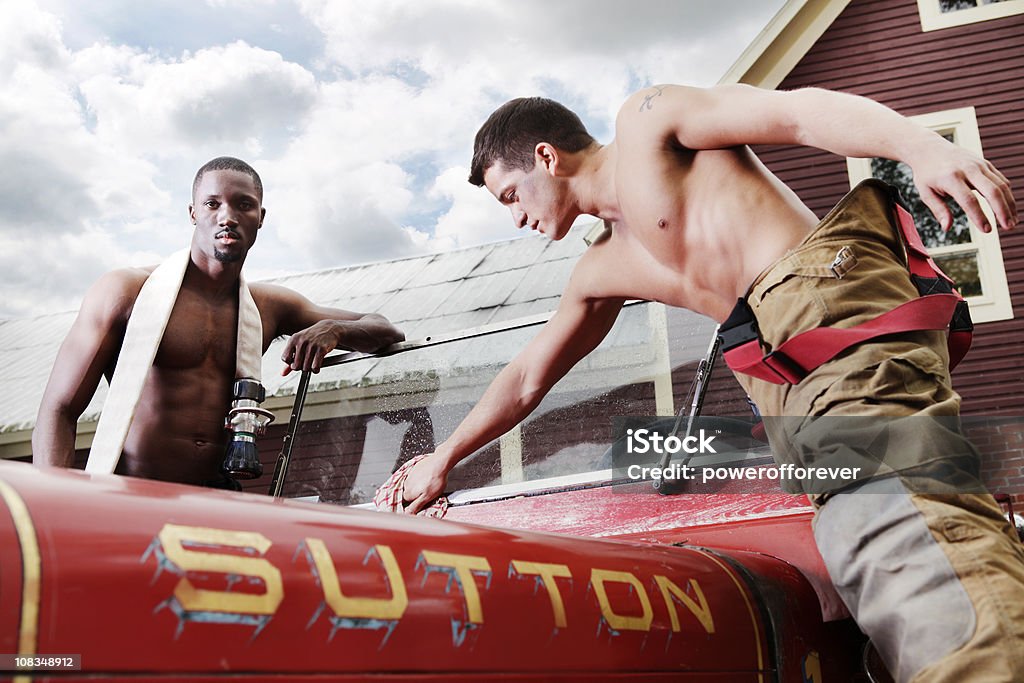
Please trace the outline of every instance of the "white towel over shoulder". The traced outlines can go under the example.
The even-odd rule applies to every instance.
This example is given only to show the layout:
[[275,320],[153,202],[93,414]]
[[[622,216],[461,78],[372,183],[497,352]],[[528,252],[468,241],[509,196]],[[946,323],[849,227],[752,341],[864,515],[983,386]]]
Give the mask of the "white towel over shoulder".
[[[190,250],[186,248],[173,254],[157,267],[145,282],[133,307],[108,393],[93,440],[86,471],[92,473],[112,473],[117,465],[146,379],[162,339],[190,260]],[[251,378],[260,381],[262,350],[262,324],[255,303],[244,278],[240,276],[239,289],[239,313],[236,355],[236,378]]]

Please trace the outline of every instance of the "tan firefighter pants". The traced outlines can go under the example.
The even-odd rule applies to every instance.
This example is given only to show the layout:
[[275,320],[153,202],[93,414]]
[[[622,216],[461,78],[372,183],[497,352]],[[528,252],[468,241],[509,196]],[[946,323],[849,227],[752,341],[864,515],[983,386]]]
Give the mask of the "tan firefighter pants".
[[[990,494],[979,492],[977,454],[957,428],[960,397],[952,390],[944,331],[926,331],[885,337],[851,347],[795,385],[776,385],[744,375],[736,376],[761,411],[777,461],[816,466],[819,458],[835,463],[851,457],[874,474],[844,487],[809,491],[818,508],[813,532],[834,584],[859,625],[872,639],[897,682],[1024,681],[1024,549]],[[821,326],[847,327],[871,319],[918,295],[906,268],[903,248],[885,186],[869,183],[852,191],[802,243],[764,272],[752,285],[745,299],[756,317],[765,353],[800,332]],[[840,280],[828,269],[840,248],[846,246],[853,250],[857,265]],[[863,424],[863,437],[853,436]]]

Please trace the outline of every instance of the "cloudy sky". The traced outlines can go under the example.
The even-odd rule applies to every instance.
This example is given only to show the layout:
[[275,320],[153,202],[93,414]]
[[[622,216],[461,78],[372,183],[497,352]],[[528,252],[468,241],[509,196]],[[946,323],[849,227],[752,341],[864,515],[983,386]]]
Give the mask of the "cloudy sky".
[[224,154],[245,158],[263,175],[268,219],[246,268],[251,279],[451,249],[516,236],[508,215],[487,193],[466,183],[474,133],[492,110],[511,97],[544,94],[575,108],[599,140],[607,142],[617,108],[631,91],[655,82],[713,85],[782,5],[784,0],[152,0],[142,3],[123,0],[0,0],[0,318],[39,315],[75,308],[90,283],[109,268],[154,263],[189,242],[188,206],[192,174],[207,159]]

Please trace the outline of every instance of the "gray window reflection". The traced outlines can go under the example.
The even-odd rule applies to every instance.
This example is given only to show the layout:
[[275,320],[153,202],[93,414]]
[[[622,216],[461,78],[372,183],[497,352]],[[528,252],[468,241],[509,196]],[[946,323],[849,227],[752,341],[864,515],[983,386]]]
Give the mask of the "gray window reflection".
[[[915,185],[911,168],[905,163],[883,158],[872,158],[871,163],[871,175],[895,186],[899,191],[914,220],[925,246],[930,249],[961,245],[968,245],[972,243],[969,221],[960,206],[950,200],[945,201],[953,216],[952,225],[948,231],[943,230],[929,209],[925,206]],[[957,252],[933,256],[936,262],[949,277],[953,279],[964,296],[978,296],[983,294],[979,269],[977,249],[967,249]],[[953,141],[952,134],[945,134],[946,139]]]
[[964,297],[979,296],[983,294],[979,269],[977,251],[973,251],[942,255],[934,257],[936,264],[951,278],[956,282],[961,293]]
[[871,161],[871,175],[896,187],[913,216],[925,246],[932,248],[969,243],[971,239],[968,220],[962,209],[955,202],[946,201],[953,214],[953,224],[949,231],[944,231],[921,199],[919,192],[914,184],[912,171],[907,164],[887,159],[875,158]]

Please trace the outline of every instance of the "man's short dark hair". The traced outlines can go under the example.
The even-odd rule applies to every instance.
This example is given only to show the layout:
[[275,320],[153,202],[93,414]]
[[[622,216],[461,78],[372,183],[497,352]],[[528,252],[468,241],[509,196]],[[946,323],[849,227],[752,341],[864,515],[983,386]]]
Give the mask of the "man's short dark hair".
[[247,163],[234,157],[222,156],[213,159],[204,164],[197,172],[193,183],[192,192],[193,198],[203,176],[210,171],[228,170],[237,171],[249,175],[253,180],[258,197],[262,202],[263,196],[263,185],[260,177],[256,171]]
[[539,142],[546,142],[565,152],[576,152],[586,148],[595,141],[576,114],[561,104],[547,98],[532,97],[513,99],[495,110],[479,130],[475,138],[474,151],[469,182],[477,186],[484,186],[484,173],[499,160],[507,168],[528,171],[534,167],[534,149]]

